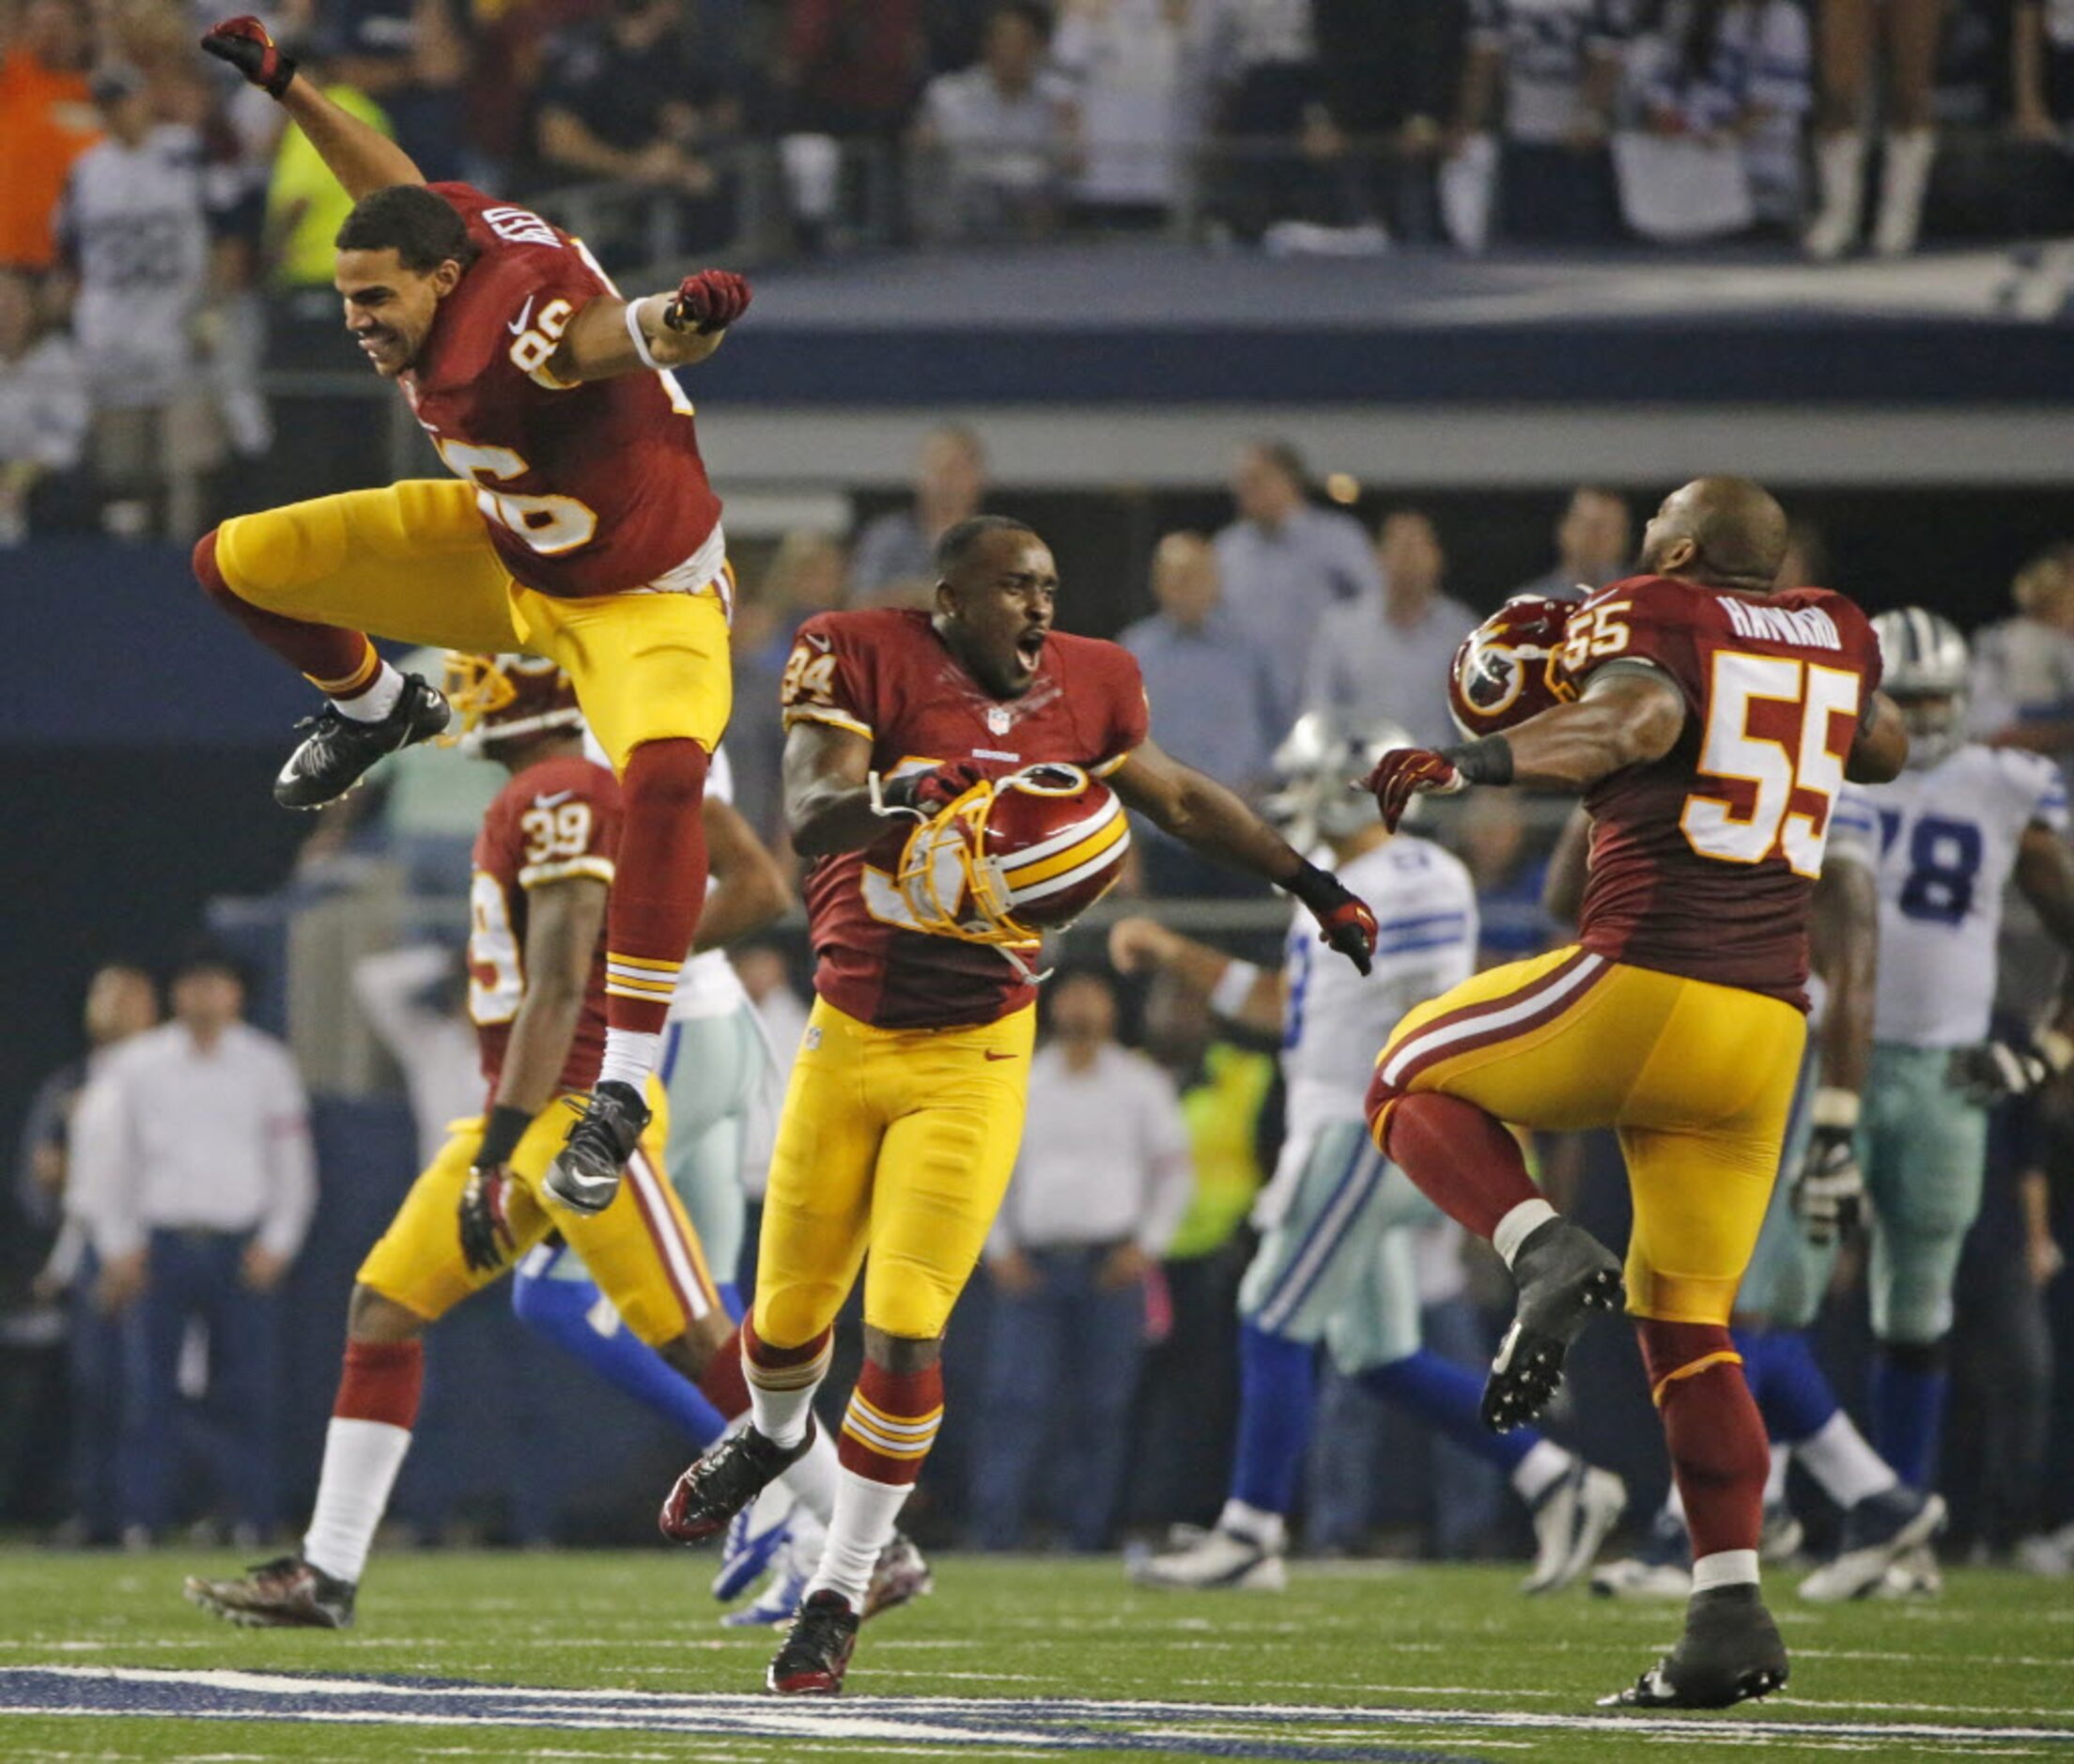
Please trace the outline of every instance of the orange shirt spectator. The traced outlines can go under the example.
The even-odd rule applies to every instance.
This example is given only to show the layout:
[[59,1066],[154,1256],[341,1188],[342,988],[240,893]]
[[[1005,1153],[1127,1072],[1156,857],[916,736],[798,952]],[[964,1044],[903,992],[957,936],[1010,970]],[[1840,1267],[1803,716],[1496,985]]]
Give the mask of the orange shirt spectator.
[[83,47],[73,8],[58,0],[29,0],[13,40],[0,56],[0,162],[8,171],[0,180],[0,264],[41,271],[50,269],[54,259],[54,220],[73,160],[99,137],[98,122],[84,73],[76,70]]

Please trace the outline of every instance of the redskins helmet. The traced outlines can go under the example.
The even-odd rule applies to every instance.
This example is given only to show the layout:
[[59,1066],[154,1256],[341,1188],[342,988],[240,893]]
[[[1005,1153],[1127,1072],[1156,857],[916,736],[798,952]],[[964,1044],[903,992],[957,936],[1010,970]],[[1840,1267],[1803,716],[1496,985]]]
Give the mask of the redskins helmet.
[[936,935],[1000,946],[1006,954],[1034,947],[1045,931],[1062,930],[1117,881],[1129,843],[1128,819],[1112,790],[1076,766],[1046,763],[995,780],[982,780],[918,827],[908,839],[890,884],[899,896],[898,912],[880,914]]
[[441,742],[479,754],[497,743],[560,728],[580,729],[582,720],[572,681],[555,661],[521,654],[487,656],[449,650],[445,658],[444,690],[456,717]]
[[1463,735],[1476,738],[1504,731],[1574,695],[1559,678],[1555,665],[1573,607],[1570,602],[1524,596],[1509,600],[1464,639],[1452,660],[1448,685],[1449,710]]

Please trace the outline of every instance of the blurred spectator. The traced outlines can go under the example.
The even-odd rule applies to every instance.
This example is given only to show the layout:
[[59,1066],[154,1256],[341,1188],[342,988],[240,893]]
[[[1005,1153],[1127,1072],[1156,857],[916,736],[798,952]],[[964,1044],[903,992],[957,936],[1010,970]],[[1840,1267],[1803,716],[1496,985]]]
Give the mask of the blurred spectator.
[[1810,520],[1794,520],[1789,523],[1787,551],[1775,583],[1775,590],[1782,591],[1795,587],[1826,586],[1829,580],[1830,560],[1826,541],[1819,527]]
[[1625,499],[1611,489],[1586,485],[1574,490],[1555,531],[1557,559],[1549,572],[1523,585],[1513,593],[1564,600],[1578,600],[1617,580],[1630,567],[1633,544],[1632,518]]
[[1498,198],[1501,232],[1509,240],[1533,242],[1590,243],[1611,240],[1620,233],[1607,147],[1629,31],[1626,0],[1471,0],[1472,32],[1456,126],[1457,138],[1475,137],[1495,127],[1500,134]]
[[[1537,800],[1505,791],[1472,792],[1463,800],[1457,826],[1456,846],[1476,885],[1478,912],[1478,966],[1486,967],[1540,955],[1554,943],[1556,927],[1541,902],[1550,844],[1545,824],[1540,838],[1527,815]],[[1556,809],[1555,798],[1541,797],[1539,805]]]
[[438,943],[420,943],[361,956],[352,968],[353,996],[403,1077],[417,1131],[420,1168],[428,1167],[448,1138],[452,1122],[481,1111],[484,1089],[478,1036],[467,1009],[468,974],[457,952]]
[[9,30],[0,22],[0,265],[40,272],[51,269],[57,254],[52,223],[74,160],[95,140],[101,125],[91,103],[85,70],[88,57],[85,9],[67,0],[23,0]]
[[[116,1531],[116,1474],[122,1399],[119,1329],[93,1302],[98,1269],[70,1192],[72,1117],[83,1091],[118,1044],[158,1023],[157,987],[144,970],[119,962],[97,969],[87,987],[83,1018],[89,1051],[51,1074],[35,1092],[23,1127],[4,1241],[0,1243],[0,1510],[7,1507],[8,1492],[33,1480],[38,1458],[63,1474],[70,1507],[59,1535],[69,1542],[114,1541]],[[54,1402],[48,1390],[50,1360],[62,1352],[64,1398]]]
[[806,618],[842,604],[846,555],[841,543],[826,534],[800,529],[783,536],[755,589],[737,605],[732,650],[736,716],[730,729],[728,750],[735,772],[735,803],[766,840],[784,843],[780,781],[784,735],[777,711],[782,678],[799,626]]
[[42,328],[34,287],[23,274],[0,269],[0,547],[19,543],[32,529],[61,523],[66,504],[85,501],[79,474],[91,417],[78,357],[70,339],[58,331]]
[[[995,1299],[988,1338],[984,1428],[976,1445],[972,1510],[978,1543],[996,1551],[1019,1547],[1033,1492],[1041,1487],[1063,1498],[1058,1518],[1075,1548],[1089,1552],[1106,1548],[1121,1490],[1129,1420],[1148,1329],[1148,1282],[1188,1205],[1192,1183],[1187,1134],[1172,1081],[1151,1060],[1116,1043],[1117,1001],[1107,976],[1085,970],[1053,982],[1048,1003],[1051,1035],[1030,1061],[1029,1112],[1045,1130],[1028,1137],[987,1252]],[[1073,1476],[1040,1477],[1052,1436],[1072,1440]]]
[[1838,258],[1857,244],[1861,231],[1866,141],[1862,130],[1869,83],[1876,79],[1883,48],[1886,78],[1878,104],[1884,130],[1881,151],[1881,193],[1870,243],[1881,256],[1903,255],[1914,249],[1936,146],[1931,105],[1944,0],[1817,0],[1820,98],[1814,154],[1819,209],[1803,241],[1809,255],[1822,262]]
[[2061,542],[2024,564],[2011,584],[2017,615],[1988,627],[1975,636],[1968,720],[1974,734],[1997,742],[2050,753],[2065,761],[2074,750],[2074,542]]
[[207,1327],[209,1398],[225,1447],[216,1471],[241,1545],[257,1545],[277,1522],[276,1443],[280,1416],[279,1288],[302,1243],[316,1201],[316,1182],[303,1087],[285,1046],[243,1022],[244,983],[229,959],[204,946],[185,957],[172,980],[173,1022],[140,1034],[108,1058],[82,1096],[73,1121],[71,1200],[101,1261],[99,1299],[126,1322],[120,1507],[126,1542],[146,1543],[168,1523],[178,1465],[175,1440],[184,1347],[194,1321]]
[[918,456],[912,506],[880,516],[866,524],[859,535],[851,558],[846,597],[851,607],[890,604],[926,606],[933,595],[936,575],[932,560],[935,544],[949,528],[979,512],[987,489],[987,461],[983,442],[974,432],[960,426],[936,428],[924,438]]
[[470,70],[469,45],[445,0],[324,0],[314,48],[320,48],[333,78],[377,102],[394,124],[397,140],[431,181],[468,177],[465,91]]
[[1653,28],[1637,39],[1629,59],[1629,85],[1643,128],[1622,135],[1615,145],[1624,213],[1632,228],[1646,237],[1674,240],[1729,236],[1760,222],[1789,229],[1799,224],[1803,204],[1802,130],[1814,100],[1812,54],[1807,19],[1794,0],[1667,0]]
[[2074,125],[2074,9],[2059,0],[2017,0],[2012,24],[2011,55],[2012,128],[2020,138],[2042,144],[2067,145],[2069,125]]
[[1215,536],[1223,599],[1243,634],[1268,658],[1277,696],[1276,727],[1286,727],[1300,702],[1314,633],[1327,607],[1383,590],[1381,573],[1368,536],[1355,518],[1315,506],[1307,500],[1305,462],[1292,445],[1266,440],[1245,448],[1235,460],[1229,482],[1238,518]]
[[972,66],[936,77],[925,88],[912,137],[914,162],[910,182],[920,230],[934,238],[1037,238],[1050,232],[1056,221],[1059,198],[1076,160],[1077,121],[1066,83],[1045,68],[1049,21],[1043,8],[1012,0],[995,8],[987,20],[981,59]]
[[1189,0],[1066,0],[1052,47],[1053,65],[1073,83],[1086,157],[1073,193],[1088,209],[1107,218],[1160,219],[1172,205],[1177,193],[1178,160],[1186,133],[1183,80]]
[[739,127],[738,103],[715,76],[713,56],[697,54],[680,0],[617,0],[607,18],[574,28],[551,42],[536,129],[536,148],[545,173],[563,181],[627,183],[660,194],[680,233],[676,246],[714,242],[724,236],[729,221],[724,166],[720,158]]
[[1399,238],[1425,243],[1439,238],[1434,174],[1460,93],[1466,24],[1466,0],[1394,0],[1381,8],[1371,0],[1313,0],[1326,106],[1348,152],[1347,178],[1359,190],[1352,204],[1359,213],[1380,219]]
[[[282,132],[269,178],[266,198],[266,226],[274,280],[285,286],[332,289],[335,254],[333,240],[354,202],[302,130],[291,128]],[[305,53],[298,71],[342,109],[387,136],[395,134],[390,119],[380,103],[316,54]]]
[[1201,534],[1167,534],[1155,549],[1151,579],[1157,612],[1124,628],[1118,641],[1138,658],[1150,702],[1159,707],[1161,744],[1196,768],[1246,794],[1267,781],[1274,748],[1281,734],[1267,660],[1244,636],[1222,606],[1216,552]]
[[190,127],[155,121],[141,74],[115,63],[95,72],[91,93],[108,133],[73,164],[58,225],[65,253],[76,274],[72,326],[93,410],[94,464],[111,530],[133,535],[148,524],[148,501],[166,494],[165,525],[183,535],[201,526],[198,475],[220,457],[220,436],[197,371],[196,325],[209,289],[211,220],[205,192],[199,138]]
[[1366,729],[1385,721],[1399,723],[1421,745],[1441,746],[1459,738],[1448,706],[1447,683],[1453,654],[1479,620],[1470,609],[1441,592],[1447,560],[1430,517],[1416,510],[1398,510],[1384,518],[1377,549],[1384,587],[1327,608],[1318,625],[1307,668],[1302,708],[1323,712],[1340,729]]
[[926,55],[922,0],[787,0],[773,76],[781,129],[780,153],[794,217],[810,245],[833,241],[856,205],[862,167],[844,160],[844,142],[891,145],[902,132],[924,75]]

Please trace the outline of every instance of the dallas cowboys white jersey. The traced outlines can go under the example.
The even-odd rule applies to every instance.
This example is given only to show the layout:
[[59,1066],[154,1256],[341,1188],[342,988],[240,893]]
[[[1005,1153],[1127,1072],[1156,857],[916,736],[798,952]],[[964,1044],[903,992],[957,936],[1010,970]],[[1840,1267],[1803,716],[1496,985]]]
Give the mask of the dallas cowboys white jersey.
[[[1282,1058],[1290,1140],[1307,1140],[1326,1122],[1360,1118],[1375,1058],[1405,1012],[1467,979],[1475,970],[1478,915],[1473,883],[1460,859],[1420,837],[1400,836],[1354,859],[1337,872],[1341,882],[1370,904],[1380,923],[1372,971],[1366,979],[1342,958],[1320,944],[1315,924],[1308,913],[1297,914],[1285,946],[1288,993]],[[1329,851],[1313,857],[1330,867]]]
[[1835,807],[1836,837],[1871,842],[1881,905],[1874,1039],[1921,1048],[1949,1047],[1982,1041],[1988,1033],[1996,981],[1996,951],[2004,890],[2015,865],[2020,837],[2036,821],[2064,835],[2069,823],[2065,783],[2055,766],[2039,754],[1967,743],[1932,766],[1906,770],[1888,785],[1846,787]]

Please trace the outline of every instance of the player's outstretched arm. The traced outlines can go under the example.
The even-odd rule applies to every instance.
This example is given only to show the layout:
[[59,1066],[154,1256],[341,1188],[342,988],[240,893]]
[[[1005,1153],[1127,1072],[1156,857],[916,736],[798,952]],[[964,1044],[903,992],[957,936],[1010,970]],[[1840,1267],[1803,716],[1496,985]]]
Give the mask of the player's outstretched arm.
[[233,67],[249,83],[272,95],[300,128],[349,196],[356,200],[377,189],[426,181],[417,165],[397,145],[370,125],[332,102],[312,82],[298,73],[296,61],[281,53],[256,17],[236,16],[216,25],[201,39],[202,50]]
[[1108,948],[1112,964],[1122,974],[1165,973],[1207,1000],[1216,1014],[1247,1028],[1273,1034],[1282,1028],[1288,986],[1283,973],[1264,969],[1180,935],[1150,918],[1134,916],[1120,920],[1109,928]]
[[709,794],[701,808],[713,885],[706,895],[693,947],[695,953],[724,947],[766,927],[782,915],[792,902],[792,893],[776,860],[764,846],[746,818],[728,802]]
[[1173,759],[1148,738],[1107,779],[1124,803],[1204,857],[1267,880],[1295,895],[1318,920],[1323,938],[1366,974],[1370,969],[1377,926],[1372,911],[1331,874],[1306,860],[1230,789]]
[[1823,1088],[1861,1094],[1868,1079],[1877,983],[1880,906],[1877,881],[1871,870],[1856,859],[1833,853],[1821,871],[1814,891],[1811,928],[1812,967],[1822,977],[1828,995],[1819,1048],[1819,1081]]
[[1898,776],[1906,764],[1910,741],[1906,724],[1896,704],[1885,693],[1875,691],[1869,716],[1855,739],[1845,768],[1848,781],[1862,783],[1884,783]]
[[728,271],[705,270],[685,278],[673,294],[644,296],[629,302],[604,294],[587,302],[571,321],[547,369],[566,385],[641,371],[668,370],[702,363],[720,348],[729,327],[746,313],[752,297],[747,279]]
[[525,988],[512,1029],[493,1106],[536,1114],[555,1093],[580,1014],[607,904],[608,886],[596,877],[578,875],[544,884],[530,890],[524,956]]

